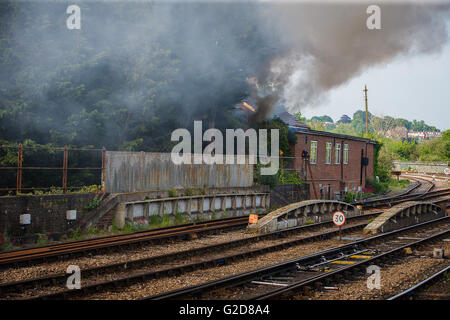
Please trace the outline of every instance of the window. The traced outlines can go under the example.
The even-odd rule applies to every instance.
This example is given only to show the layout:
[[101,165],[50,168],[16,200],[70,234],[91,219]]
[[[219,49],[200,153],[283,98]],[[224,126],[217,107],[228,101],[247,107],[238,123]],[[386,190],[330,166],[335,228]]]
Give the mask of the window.
[[348,144],[344,144],[343,158],[343,162],[344,164],[348,164],[348,154],[349,148]]
[[340,164],[341,160],[341,144],[336,144],[335,147],[335,164]]
[[331,156],[332,148],[332,144],[331,142],[327,142],[326,145],[326,158],[325,163],[327,164],[331,164]]
[[317,158],[317,141],[311,141],[310,158],[310,163],[312,164],[316,164]]

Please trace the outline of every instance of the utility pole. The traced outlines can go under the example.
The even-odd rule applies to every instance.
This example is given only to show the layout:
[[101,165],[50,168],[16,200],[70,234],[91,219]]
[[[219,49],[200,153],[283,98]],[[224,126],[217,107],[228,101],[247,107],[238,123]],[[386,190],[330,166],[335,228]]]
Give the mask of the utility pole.
[[367,91],[368,91],[366,85],[365,86],[364,92],[365,94],[365,105],[366,121],[366,135],[369,132],[368,127],[368,108]]

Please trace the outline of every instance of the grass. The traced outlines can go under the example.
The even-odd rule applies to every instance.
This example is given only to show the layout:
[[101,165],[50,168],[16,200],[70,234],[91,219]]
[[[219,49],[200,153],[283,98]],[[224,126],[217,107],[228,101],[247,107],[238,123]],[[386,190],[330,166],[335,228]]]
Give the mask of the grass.
[[402,179],[397,181],[396,179],[390,179],[388,186],[389,189],[395,191],[401,190],[406,188],[410,183],[410,181],[406,179]]
[[309,220],[304,221],[303,225],[310,225],[315,223],[315,220],[311,219],[307,219]]
[[[45,191],[43,190],[33,190],[32,192],[24,193],[21,192],[16,194],[15,192],[10,192],[6,195],[5,195],[1,197],[22,196],[48,195],[63,194],[64,194],[64,192],[62,188],[58,187],[51,187],[50,189]],[[103,191],[101,185],[91,185],[89,186],[84,186],[80,189],[72,190],[66,190],[65,194],[70,194],[91,193],[99,192]]]
[[39,246],[42,246],[47,245],[49,241],[48,242],[48,237],[44,234],[43,234],[38,235],[38,239],[36,243],[38,247]]
[[77,227],[73,232],[69,238],[69,240],[80,240],[82,239],[84,235],[83,235],[81,230],[80,227]]
[[175,216],[175,223],[176,225],[181,224],[183,224],[187,222],[184,215],[182,213],[178,212],[177,212]]
[[184,191],[184,196],[194,196],[195,194],[195,190],[191,188],[186,188]]

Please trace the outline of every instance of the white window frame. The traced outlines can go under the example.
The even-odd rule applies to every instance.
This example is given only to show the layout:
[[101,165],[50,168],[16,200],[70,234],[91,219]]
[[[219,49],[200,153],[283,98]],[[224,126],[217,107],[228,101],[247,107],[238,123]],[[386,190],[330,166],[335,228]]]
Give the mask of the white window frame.
[[341,160],[341,145],[340,143],[336,143],[335,148],[335,164],[340,164]]
[[348,160],[349,146],[348,144],[344,144],[343,155],[343,162],[344,164],[348,164]]
[[332,143],[330,142],[326,142],[326,152],[325,163],[327,164],[331,164],[332,156]]
[[310,152],[310,164],[316,164],[317,162],[317,154],[318,142],[316,141],[311,141]]

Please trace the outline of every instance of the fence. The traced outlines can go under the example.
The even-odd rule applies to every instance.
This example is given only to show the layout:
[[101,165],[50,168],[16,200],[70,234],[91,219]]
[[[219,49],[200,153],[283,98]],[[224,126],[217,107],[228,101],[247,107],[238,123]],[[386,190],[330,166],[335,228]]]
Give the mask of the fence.
[[[253,166],[247,163],[242,165],[208,165],[204,164],[175,166],[170,159],[170,154],[138,152],[126,152],[108,151],[104,148],[98,149],[60,147],[26,146],[20,144],[16,146],[0,145],[0,151],[8,151],[0,155],[0,161],[16,164],[13,166],[0,166],[0,173],[5,177],[4,171],[14,171],[15,175],[0,179],[0,194],[13,191],[18,195],[24,191],[43,190],[50,190],[59,184],[63,193],[73,189],[81,189],[84,185],[99,184],[111,193],[178,188],[227,187],[247,187],[253,185]],[[296,157],[279,157],[280,165],[286,172],[295,173],[301,178],[304,174],[301,170],[293,168],[292,162]],[[88,159],[80,162],[92,164],[99,162],[99,166],[74,165],[80,159],[72,154],[76,152],[89,153],[98,153],[98,159]],[[68,175],[72,172],[78,172],[80,177],[82,170],[96,171],[101,174],[90,179],[74,179],[76,174]],[[24,154],[28,151],[33,151],[31,157],[29,154],[25,162]],[[60,157],[53,156],[53,161],[49,154],[59,153]],[[30,174],[34,170],[46,174]],[[56,166],[49,166],[49,162],[56,162]],[[74,186],[74,180],[78,180],[79,186]],[[49,171],[56,172],[58,176],[51,175]],[[46,182],[48,186],[41,186],[42,182]],[[36,154],[36,151],[45,152],[44,154]],[[18,150],[15,154],[9,150]],[[72,183],[69,183],[69,175]]]
[[181,164],[177,165],[173,163],[170,153],[135,152],[107,151],[106,154],[105,186],[108,192],[114,193],[144,191],[147,190],[193,188],[222,187],[248,187],[253,185],[253,165],[249,164],[247,160],[245,164]]
[[[3,178],[0,187],[0,192],[14,191],[18,194],[25,190],[48,190],[54,188],[55,186],[47,187],[41,186],[43,187],[23,187],[24,171],[29,171],[34,170],[38,172],[59,171],[61,172],[61,188],[65,194],[68,189],[81,189],[83,186],[68,186],[68,179],[69,171],[76,171],[81,172],[81,170],[94,171],[101,171],[101,176],[100,181],[95,181],[104,186],[105,176],[105,159],[106,149],[70,148],[66,147],[30,147],[20,144],[17,146],[9,146],[1,145],[0,149],[6,150],[5,159],[8,155],[8,150],[12,150],[17,149],[17,166],[6,166],[0,167],[0,171],[3,175],[6,170],[16,170],[16,187],[11,187],[12,182],[11,179]],[[42,150],[47,151],[49,157],[51,153],[62,152],[62,157],[61,166],[54,167],[34,166],[24,166],[24,152],[27,150]],[[69,153],[78,152],[92,152],[101,154],[101,167],[77,167],[69,166]],[[55,179],[50,179],[47,175],[40,179],[40,181],[55,182]],[[35,162],[41,160],[36,158],[29,162]],[[9,187],[3,187],[5,183]],[[11,161],[5,160],[8,162],[13,162]],[[77,160],[80,161],[79,157]]]

